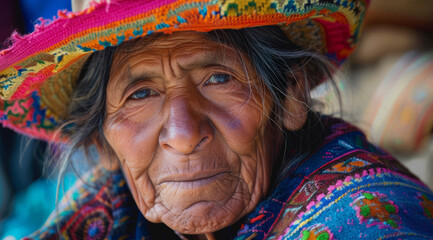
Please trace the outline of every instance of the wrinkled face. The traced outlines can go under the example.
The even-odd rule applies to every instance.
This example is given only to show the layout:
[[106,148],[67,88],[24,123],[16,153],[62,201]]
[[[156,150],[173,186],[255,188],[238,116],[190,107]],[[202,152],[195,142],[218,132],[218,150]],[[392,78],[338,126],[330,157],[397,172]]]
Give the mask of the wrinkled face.
[[107,113],[103,128],[105,136],[118,157],[134,198],[145,218],[153,222],[163,222],[171,228],[183,233],[193,234],[213,232],[230,225],[253,210],[267,192],[269,184],[271,163],[270,139],[273,133],[268,129],[269,100],[262,98],[266,91],[250,85],[259,85],[255,71],[247,61],[242,61],[240,54],[230,48],[205,39],[202,34],[186,32],[163,36],[149,44],[127,53],[116,53],[112,66],[107,91]]

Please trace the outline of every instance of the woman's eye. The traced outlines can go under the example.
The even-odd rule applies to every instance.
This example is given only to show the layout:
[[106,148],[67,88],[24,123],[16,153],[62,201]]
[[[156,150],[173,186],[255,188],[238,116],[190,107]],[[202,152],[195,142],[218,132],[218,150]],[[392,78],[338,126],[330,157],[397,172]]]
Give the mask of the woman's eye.
[[210,79],[206,81],[204,85],[213,84],[218,84],[225,83],[229,81],[231,77],[229,74],[215,74],[211,76]]
[[152,96],[158,95],[160,94],[156,91],[151,89],[142,89],[133,93],[129,98],[135,100],[143,99]]

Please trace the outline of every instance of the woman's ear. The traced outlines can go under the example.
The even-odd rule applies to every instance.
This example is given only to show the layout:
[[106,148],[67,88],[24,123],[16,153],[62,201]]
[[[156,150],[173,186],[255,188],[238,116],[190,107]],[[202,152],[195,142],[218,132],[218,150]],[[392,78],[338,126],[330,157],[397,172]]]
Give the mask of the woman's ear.
[[284,104],[283,124],[286,129],[293,131],[300,129],[305,123],[307,119],[308,113],[309,108],[306,102],[308,96],[304,95],[307,94],[305,90],[304,84],[299,83],[302,78],[298,78],[297,80],[291,80],[295,82],[294,84],[288,84],[287,91],[287,95]]

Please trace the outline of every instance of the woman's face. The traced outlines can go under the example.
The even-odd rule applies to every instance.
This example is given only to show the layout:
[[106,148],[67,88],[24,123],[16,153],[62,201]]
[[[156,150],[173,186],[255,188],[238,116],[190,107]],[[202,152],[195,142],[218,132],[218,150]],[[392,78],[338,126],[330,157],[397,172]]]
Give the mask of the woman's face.
[[268,124],[269,100],[260,96],[266,95],[266,90],[261,89],[255,71],[247,60],[244,64],[237,52],[230,48],[206,39],[202,34],[187,32],[163,36],[149,44],[127,53],[116,53],[111,70],[107,89],[106,108],[107,112],[103,128],[105,136],[118,157],[134,198],[143,215],[152,222],[162,222],[178,232],[193,234],[214,232],[232,224],[237,220],[253,210],[267,192],[269,186],[272,154],[270,150],[275,138]]

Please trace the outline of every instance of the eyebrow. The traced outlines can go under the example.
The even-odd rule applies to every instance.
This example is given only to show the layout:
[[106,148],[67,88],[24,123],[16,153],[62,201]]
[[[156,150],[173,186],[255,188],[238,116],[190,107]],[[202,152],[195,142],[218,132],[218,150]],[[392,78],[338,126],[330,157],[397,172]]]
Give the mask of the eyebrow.
[[221,65],[230,65],[226,62],[228,61],[223,61],[226,59],[225,54],[220,51],[214,50],[202,51],[198,53],[191,56],[187,56],[184,58],[181,57],[180,64],[178,65],[180,65],[182,69],[188,70],[196,68],[201,68],[210,66]]
[[[151,78],[155,77],[155,75],[150,74],[147,72],[142,73],[135,75],[137,76],[132,76],[129,65],[128,63],[127,67],[127,71],[124,72],[127,74],[126,80],[127,78],[127,81],[125,85],[125,87],[123,87],[122,94],[121,96],[125,96],[125,95],[129,88],[139,82],[148,81],[150,81]],[[122,74],[122,78],[124,78],[124,75],[126,74]],[[119,82],[121,82],[120,80]]]

